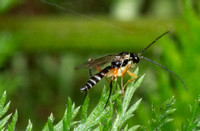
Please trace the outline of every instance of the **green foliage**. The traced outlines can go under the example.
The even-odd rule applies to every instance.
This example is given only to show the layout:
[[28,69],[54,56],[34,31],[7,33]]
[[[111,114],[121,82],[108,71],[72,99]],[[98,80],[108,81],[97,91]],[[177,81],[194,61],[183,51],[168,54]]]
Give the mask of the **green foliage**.
[[[127,131],[130,130],[135,130],[140,127],[139,126],[139,125],[131,127],[132,128],[128,129],[128,125],[125,126],[125,122],[132,117],[133,117],[133,113],[138,107],[141,101],[141,99],[138,100],[135,104],[131,105],[130,106],[130,102],[136,89],[139,87],[144,77],[144,75],[138,79],[136,83],[132,84],[129,84],[125,93],[125,96],[123,100],[121,98],[121,92],[119,86],[118,89],[111,96],[109,104],[106,108],[105,105],[106,101],[107,102],[109,91],[106,91],[106,87],[104,87],[101,97],[98,104],[97,105],[89,115],[90,116],[87,116],[87,112],[89,105],[89,95],[87,95],[84,102],[82,107],[81,120],[79,121],[74,121],[74,119],[77,115],[79,111],[80,107],[75,108],[75,104],[73,103],[72,105],[72,102],[70,98],[68,98],[68,102],[67,107],[63,116],[63,117],[58,124],[54,125],[54,118],[53,114],[50,115],[43,129],[43,131],[58,131],[62,130],[64,131],[68,131],[72,129],[75,131],[79,131],[80,130],[84,131],[91,130],[93,129],[97,131],[108,130],[116,131],[125,128],[123,129]],[[10,103],[10,102],[5,105],[6,93],[4,93],[0,101],[0,117],[2,117],[7,111],[9,107]],[[8,126],[8,131],[11,131],[15,129],[16,122],[18,117],[17,112],[17,110],[13,116],[11,123]],[[0,129],[5,129],[5,126],[11,116],[11,114],[10,114],[6,116],[0,121]],[[28,125],[26,129],[27,131],[31,131],[32,129],[32,124],[30,120],[29,121]],[[115,101],[117,101],[117,112],[115,112],[114,107],[113,109]],[[135,71],[138,72],[138,69]]]
[[29,119],[28,124],[26,128],[26,131],[32,131],[32,124],[30,120]]
[[[200,12],[198,11],[200,8],[199,1],[191,0],[183,0],[182,3],[182,17],[181,17],[175,21],[175,25],[176,29],[171,31],[169,35],[163,39],[160,40],[162,46],[164,45],[161,51],[161,60],[163,61],[162,65],[166,66],[171,70],[178,74],[185,83],[189,91],[187,93],[184,89],[183,85],[175,78],[171,75],[166,76],[169,73],[163,72],[158,72],[158,79],[156,82],[158,85],[158,91],[156,95],[152,95],[150,92],[150,98],[155,97],[159,102],[175,94],[176,94],[177,103],[177,109],[185,109],[186,105],[193,103],[193,100],[197,98],[200,93],[199,90],[200,80],[199,82],[200,62],[199,60],[200,56],[200,50],[199,52],[200,46],[199,42],[200,40]],[[187,119],[185,114],[185,110],[180,110],[178,113],[177,111],[175,119],[179,119],[172,125],[168,125],[172,128],[179,128],[183,120]],[[171,79],[168,78],[171,77]]]
[[172,107],[174,105],[175,101],[174,96],[173,97],[167,100],[159,107],[153,107],[152,105],[152,120],[150,121],[150,125],[149,129],[154,131],[158,131],[163,129],[163,126],[172,121],[173,121],[172,114],[176,109]]
[[[200,40],[199,33],[200,35],[200,18],[199,20],[200,13],[196,10],[200,9],[200,5],[198,1],[196,5],[195,5],[195,0],[183,0],[183,15],[180,20],[179,18],[176,22],[176,37],[174,40],[170,39],[163,41],[164,45],[165,43],[165,48],[163,48],[163,52],[162,54],[164,57],[165,65],[173,70],[176,70],[176,73],[179,73],[185,82],[186,85],[188,86],[189,92],[193,92],[193,95],[182,95],[185,97],[182,99],[186,99],[188,100],[192,99],[193,96],[197,97],[199,95],[198,88],[199,87],[195,85],[200,85],[200,81],[198,79],[200,68],[199,69],[200,64],[199,60],[200,54],[199,50],[200,46],[199,42]],[[181,86],[180,82],[176,82],[176,87],[177,87]],[[187,77],[189,73],[191,77]],[[194,8],[194,4],[196,7],[197,8]],[[191,82],[194,81],[196,82]]]
[[[96,126],[95,130],[111,130],[115,131],[121,129],[124,125],[127,119],[129,119],[133,117],[133,113],[138,107],[141,101],[141,99],[139,100],[128,109],[131,99],[135,91],[140,85],[144,77],[144,75],[140,77],[136,83],[129,86],[127,88],[123,102],[121,100],[121,94],[120,96],[121,91],[119,89],[111,96],[110,100],[110,104],[105,108],[104,107],[108,97],[109,93],[109,92],[106,91],[106,87],[104,87],[100,100],[96,107],[93,110],[87,118],[87,113],[89,102],[89,96],[87,95],[83,104],[82,109],[81,117],[81,121],[74,121],[74,119],[78,113],[80,106],[75,109],[75,104],[71,104],[73,103],[69,97],[68,102],[67,108],[64,114],[63,118],[58,124],[54,126],[53,123],[54,119],[53,114],[51,114],[43,130],[44,131],[53,131],[53,130],[57,131],[62,130],[67,131],[72,129],[72,127],[74,131],[78,131],[80,130],[84,131],[93,129]],[[115,100],[120,101],[121,101],[120,104],[118,101],[118,107],[116,117],[113,122],[114,112],[113,105]],[[130,130],[135,130],[140,127],[138,126],[134,126],[129,129]],[[128,125],[124,128],[128,130]]]
[[9,108],[10,104],[10,103],[9,101],[6,105],[5,103],[6,99],[6,92],[4,92],[0,100],[0,120],[1,118],[0,123],[0,130],[3,130],[14,131],[15,127],[18,117],[18,114],[16,109],[15,113],[12,118],[11,122],[8,126],[8,128],[6,128],[6,124],[8,124],[8,120],[9,122],[11,116],[13,115],[11,114],[7,114],[9,115],[4,116],[7,112]]
[[[1,32],[0,33],[0,67],[1,71],[0,76],[0,94],[2,94],[6,89],[9,92],[16,90],[16,88],[19,84],[19,77],[14,75],[11,70],[3,70],[9,66],[10,61],[9,59],[13,57],[16,52],[17,48],[17,44],[16,43],[18,40],[18,38],[14,35],[11,33],[7,31],[3,31]],[[12,93],[8,94],[11,95],[11,94]]]
[[182,131],[187,131],[196,130],[200,130],[200,95],[198,99],[198,100],[195,101],[193,106],[189,106],[190,108],[190,116],[186,122],[182,124]]
[[[88,102],[89,100],[87,96],[82,109],[82,117],[81,124],[77,126],[74,130],[89,130],[96,126],[95,130],[110,130],[114,131],[122,129],[127,119],[133,117],[133,113],[138,107],[141,101],[141,99],[139,100],[133,105],[128,109],[131,99],[136,89],[138,88],[142,81],[144,77],[144,74],[136,83],[132,85],[127,87],[127,90],[124,97],[123,102],[121,99],[120,92],[119,88],[115,94],[111,96],[110,100],[110,104],[104,110],[104,107],[108,97],[108,91],[107,93],[104,86],[104,88],[100,101],[98,104],[88,117],[86,119],[87,113]],[[116,101],[114,100],[118,101],[117,104],[117,109],[116,116],[113,107],[113,101]],[[129,126],[126,126],[126,130],[128,127]],[[117,117],[115,117],[113,121],[113,118],[115,116]]]
[[13,55],[13,54],[16,50],[16,44],[13,42],[16,42],[15,38],[13,37],[11,33],[5,32],[0,32],[0,57],[1,55],[0,60],[0,67],[2,66],[9,57]]
[[18,114],[16,109],[14,116],[13,114],[13,116],[12,120],[10,124],[9,126],[8,124],[8,131],[14,131],[15,130],[15,126],[18,119]]
[[[79,105],[76,109],[74,104],[69,97],[68,99],[68,103],[64,114],[62,119],[56,124],[54,124],[54,117],[52,113],[50,115],[42,131],[68,131],[73,129],[75,131],[86,131],[90,130],[99,131],[109,130],[114,131],[122,130],[127,131],[133,131],[138,129],[142,125],[136,125],[129,128],[129,125],[125,122],[134,116],[134,112],[138,109],[142,99],[139,99],[138,101],[131,105],[130,104],[132,98],[134,93],[140,85],[144,78],[144,74],[135,82],[133,82],[127,86],[123,100],[121,96],[121,91],[118,85],[115,93],[112,94],[108,105],[105,108],[105,103],[107,102],[109,91],[107,91],[105,86],[103,90],[99,102],[88,116],[89,99],[89,95],[87,95],[84,102],[82,106],[81,120],[79,121],[74,120],[80,109]],[[172,115],[176,109],[172,107],[175,103],[174,96],[164,102],[161,106],[157,107],[152,107],[152,117],[147,128],[147,129],[156,131],[164,129],[164,126],[168,123],[173,121]],[[6,98],[6,93],[5,91],[0,100],[0,130],[6,130],[11,131],[15,130],[15,127],[18,117],[17,109],[15,112],[9,125],[8,122],[12,115],[10,114],[4,116],[8,110],[10,103],[5,104]],[[190,109],[191,109],[191,114],[189,118],[182,126],[182,131],[187,131],[199,129],[200,117],[200,95],[199,98]],[[31,131],[33,126],[29,119],[28,126],[26,127],[26,131]],[[139,71],[136,68],[135,75]],[[116,110],[113,108],[117,107]]]
[[20,2],[20,0],[0,0],[0,14],[5,12],[9,10],[9,9],[15,5],[17,5],[15,4]]
[[68,130],[78,123],[80,122],[76,121],[73,121],[74,119],[77,115],[80,108],[80,106],[75,109],[75,104],[73,103],[72,105],[72,102],[70,98],[68,100],[68,104],[62,119],[61,118],[60,122],[57,123],[59,124],[53,125],[53,123],[54,119],[53,114],[51,114],[43,130],[44,131],[50,131],[52,130],[57,131],[64,130],[64,131]]
[[[113,125],[112,130],[115,131],[120,130],[126,121],[127,120],[131,118],[132,116],[133,118],[133,113],[138,107],[142,99],[140,99],[128,109],[131,99],[135,91],[140,85],[144,77],[144,75],[140,77],[137,81],[137,82],[128,87],[125,93],[125,95],[123,101],[120,100],[122,99],[118,99],[118,104],[117,117],[114,122]],[[136,71],[137,73],[138,71],[138,67]],[[135,74],[137,74],[136,72]],[[137,127],[139,127],[138,125]]]
[[[87,111],[89,103],[89,99],[88,94],[86,97],[84,103],[82,107],[81,120],[80,122],[74,122],[72,121],[73,119],[76,115],[71,119],[70,117],[71,115],[72,114],[77,114],[78,111],[74,112],[76,113],[70,113],[73,112],[73,108],[72,108],[70,99],[68,100],[68,104],[67,111],[66,111],[68,115],[63,117],[69,118],[67,122],[67,120],[62,123],[61,128],[61,129],[66,130],[70,130],[71,126],[68,125],[74,125],[78,123],[80,123],[79,124],[75,126],[74,130],[76,131],[82,130],[82,131],[86,130],[90,130],[94,128],[96,126],[95,130],[113,130],[113,131],[121,129],[127,119],[131,118],[133,115],[132,113],[137,109],[141,101],[141,99],[139,100],[127,110],[130,103],[132,97],[136,89],[138,88],[142,81],[144,77],[144,76],[140,77],[136,83],[130,86],[128,86],[125,95],[123,102],[118,102],[117,107],[118,107],[117,111],[117,115],[114,121],[113,120],[114,115],[113,102],[114,100],[120,101],[121,99],[120,92],[119,88],[111,97],[110,100],[110,104],[105,108],[104,109],[109,93],[110,92],[107,92],[105,86],[104,88],[99,102],[95,108],[93,110],[87,118]],[[140,126],[135,126],[131,128],[137,128]],[[69,124],[73,122],[75,124]],[[80,110],[78,106],[78,109],[75,110]]]

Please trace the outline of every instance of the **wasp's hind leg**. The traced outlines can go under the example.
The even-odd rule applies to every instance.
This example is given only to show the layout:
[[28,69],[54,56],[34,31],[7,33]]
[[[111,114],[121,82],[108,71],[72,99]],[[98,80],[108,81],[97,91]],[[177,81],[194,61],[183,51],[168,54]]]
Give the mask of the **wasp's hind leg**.
[[[89,72],[90,78],[94,75],[92,75],[92,70],[93,69],[89,68]],[[94,60],[90,58],[89,60],[88,58],[88,62],[90,62]]]
[[94,75],[92,75],[92,70],[93,69],[89,68],[89,72],[90,78]]
[[123,79],[124,75],[122,75],[121,78],[121,85],[122,91],[121,92],[122,98],[124,95],[124,88],[122,87],[124,87],[123,83]]
[[130,83],[132,81],[133,81],[138,78],[138,76],[130,71],[128,69],[127,73],[131,76],[135,78],[128,80],[126,84],[125,84],[123,88],[125,88],[129,82]]
[[108,98],[106,103],[104,107],[105,109],[107,105],[111,96],[112,90],[112,81],[111,79],[110,86],[110,90]]
[[121,74],[122,74],[121,77],[121,84],[122,92],[121,93],[122,97],[124,97],[124,93],[125,87],[123,84],[123,78],[126,72],[128,72],[128,71],[131,66],[129,64],[125,69]]

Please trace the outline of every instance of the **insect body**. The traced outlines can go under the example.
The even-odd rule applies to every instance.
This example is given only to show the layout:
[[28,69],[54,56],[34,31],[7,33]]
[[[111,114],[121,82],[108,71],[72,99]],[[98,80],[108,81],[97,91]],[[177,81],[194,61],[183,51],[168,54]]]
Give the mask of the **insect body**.
[[[157,65],[162,68],[166,70],[175,76],[183,85],[186,89],[187,91],[187,88],[182,80],[173,72],[167,68],[141,55],[141,54],[157,41],[159,39],[163,36],[169,32],[165,32],[165,33],[156,38],[155,40],[146,47],[140,52],[136,54],[137,53],[120,52],[122,53],[110,55],[93,60],[91,59],[87,62],[83,64],[76,67],[75,69],[89,68],[90,75],[91,77],[81,89],[81,92],[86,92],[95,85],[104,77],[107,79],[107,77],[111,77],[111,81],[109,81],[110,85],[110,92],[109,97],[106,104],[107,105],[109,99],[111,94],[112,86],[112,81],[117,79],[117,77],[121,77],[121,81],[122,95],[124,94],[124,89],[128,83],[136,79],[137,77],[138,76],[131,72],[130,68],[135,66],[135,64],[139,63],[140,59],[143,59]],[[124,86],[123,83],[123,78],[126,72],[131,76],[135,78],[128,80],[128,81]],[[100,72],[92,76],[91,71],[91,69],[96,69]],[[101,70],[100,66],[105,66],[106,64],[110,64],[102,70]]]
[[[86,92],[96,84],[104,77],[112,77],[112,80],[116,80],[118,76],[119,77],[123,77],[126,72],[127,72],[132,76],[138,77],[135,75],[133,75],[129,69],[129,68],[134,66],[134,64],[139,62],[139,57],[135,54],[133,53],[123,52],[116,55],[110,55],[103,58],[110,60],[109,59],[110,57],[113,58],[113,56],[115,56],[115,59],[112,61],[110,66],[108,66],[102,70],[100,70],[100,72],[91,77],[87,82],[81,89],[81,92]],[[92,63],[94,63],[93,61]]]

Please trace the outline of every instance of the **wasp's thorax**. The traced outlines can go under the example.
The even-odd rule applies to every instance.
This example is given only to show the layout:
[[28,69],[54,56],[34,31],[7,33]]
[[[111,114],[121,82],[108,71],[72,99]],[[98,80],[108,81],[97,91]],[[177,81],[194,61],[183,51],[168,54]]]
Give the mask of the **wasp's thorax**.
[[113,69],[114,68],[119,68],[124,67],[129,63],[132,61],[134,63],[138,63],[140,60],[137,54],[134,53],[122,52],[120,53],[119,54],[120,59],[117,61],[113,61],[111,64]]

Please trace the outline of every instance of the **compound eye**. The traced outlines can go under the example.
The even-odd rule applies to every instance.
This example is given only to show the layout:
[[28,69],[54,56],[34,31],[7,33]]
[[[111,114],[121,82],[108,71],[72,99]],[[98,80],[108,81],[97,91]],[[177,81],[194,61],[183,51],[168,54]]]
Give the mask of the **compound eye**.
[[137,64],[140,60],[138,56],[136,58],[135,56],[136,62]]
[[133,63],[139,63],[140,60],[138,56],[135,56],[133,59]]

